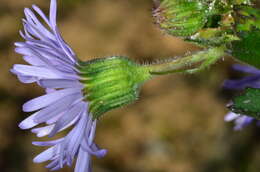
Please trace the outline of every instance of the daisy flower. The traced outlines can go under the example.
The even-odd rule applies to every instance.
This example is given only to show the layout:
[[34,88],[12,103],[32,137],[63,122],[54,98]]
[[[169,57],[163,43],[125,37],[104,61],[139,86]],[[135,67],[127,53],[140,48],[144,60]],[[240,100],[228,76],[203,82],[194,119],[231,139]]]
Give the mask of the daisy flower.
[[[35,5],[32,6],[32,10],[27,8],[24,9],[25,18],[23,21],[24,30],[19,33],[25,41],[15,43],[15,51],[23,56],[23,59],[30,65],[15,64],[11,70],[18,78],[23,83],[36,83],[40,86],[46,89],[46,94],[42,96],[33,99],[23,104],[23,112],[34,112],[31,116],[22,121],[18,126],[22,129],[30,129],[45,122],[46,126],[32,129],[31,131],[39,137],[47,136],[52,137],[57,133],[70,127],[72,128],[65,137],[56,140],[32,143],[37,146],[51,146],[33,159],[34,163],[41,163],[47,161],[51,161],[46,167],[52,170],[57,170],[61,168],[65,165],[71,166],[76,156],[77,158],[75,168],[75,172],[87,172],[91,171],[91,167],[90,163],[92,155],[99,157],[104,157],[107,151],[98,147],[94,142],[97,119],[95,119],[89,110],[89,103],[85,98],[83,91],[84,85],[81,81],[80,71],[78,67],[80,63],[72,49],[65,43],[61,36],[56,23],[57,4],[56,0],[51,0],[49,18],[44,14],[40,8]],[[38,19],[40,16],[45,25]]]
[[[255,68],[251,66],[242,65],[238,64],[234,64],[236,65],[233,65],[233,69],[244,73],[251,74],[240,79],[234,80],[226,80],[224,83],[224,88],[229,89],[238,90],[242,90],[246,88],[247,87],[256,88],[260,88],[260,70]],[[228,122],[233,121],[235,122],[234,130],[241,130],[245,127],[250,124],[254,121],[256,121],[258,126],[260,126],[260,121],[252,117],[247,116],[242,114],[238,114],[231,112],[230,112],[225,116],[224,120]]]
[[[224,53],[224,47],[218,47],[203,51],[177,59],[173,58],[155,63],[141,65],[125,57],[117,56],[95,59],[84,62],[78,59],[73,51],[65,42],[62,38],[56,23],[57,4],[56,0],[51,0],[49,18],[37,6],[33,5],[31,9],[26,8],[24,12],[25,16],[23,23],[24,30],[19,32],[25,41],[15,43],[15,51],[23,56],[23,58],[29,65],[15,64],[11,70],[18,78],[23,83],[35,83],[46,90],[46,94],[31,100],[23,105],[23,112],[33,112],[33,114],[18,125],[22,129],[29,129],[39,137],[47,136],[52,137],[58,133],[66,129],[70,129],[65,136],[57,140],[32,142],[37,146],[49,146],[49,148],[34,158],[34,163],[50,162],[46,167],[52,170],[57,170],[61,168],[65,165],[71,166],[75,160],[75,172],[91,172],[91,156],[102,157],[107,153],[107,150],[99,148],[94,142],[95,131],[97,122],[104,113],[110,110],[132,103],[138,99],[141,86],[144,82],[157,75],[179,72],[194,73],[205,61],[207,64],[208,56],[214,59],[220,58]],[[40,124],[46,124],[46,126],[33,128]]]

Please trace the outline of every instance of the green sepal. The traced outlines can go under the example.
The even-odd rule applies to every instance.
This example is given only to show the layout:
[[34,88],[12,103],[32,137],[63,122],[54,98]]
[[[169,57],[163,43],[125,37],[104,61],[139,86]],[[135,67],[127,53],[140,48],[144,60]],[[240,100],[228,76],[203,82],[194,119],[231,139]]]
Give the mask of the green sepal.
[[247,88],[241,95],[234,98],[233,100],[233,104],[229,107],[231,111],[236,113],[246,115],[260,120],[260,89],[252,88]]
[[144,81],[148,80],[151,76],[148,70],[140,65],[124,57],[117,57],[116,56],[107,58],[97,59],[85,62],[80,62],[79,67],[81,81],[84,86],[84,94],[85,98],[89,103],[89,110],[94,118],[98,118],[103,114],[108,111],[112,109],[126,105],[131,103],[138,99],[140,87]]

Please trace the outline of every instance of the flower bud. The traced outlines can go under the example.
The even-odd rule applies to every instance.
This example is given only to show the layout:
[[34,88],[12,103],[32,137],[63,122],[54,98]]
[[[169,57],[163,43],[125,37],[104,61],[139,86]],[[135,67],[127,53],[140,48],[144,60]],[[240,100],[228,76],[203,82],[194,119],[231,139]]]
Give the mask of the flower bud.
[[232,1],[220,0],[157,0],[156,7],[153,13],[157,24],[164,30],[171,35],[184,37],[185,41],[189,41],[201,46],[205,47],[220,46],[227,43],[238,39],[233,30],[234,20],[233,15],[233,8],[239,4],[244,4],[249,2],[246,0],[236,0]]
[[211,9],[208,2],[201,0],[202,1],[196,0],[161,0],[158,7],[154,9],[153,14],[155,21],[160,27],[161,28],[171,35],[176,36],[182,36],[184,37],[193,35],[195,33],[202,28],[203,28],[207,21],[207,18]]
[[140,65],[135,63],[127,58],[114,56],[109,58],[95,59],[90,61],[84,62],[80,62],[79,67],[80,72],[81,80],[84,86],[84,96],[89,103],[89,109],[92,114],[94,118],[98,118],[104,113],[110,110],[133,102],[138,99],[140,87],[142,83],[150,78],[150,74],[148,70]]

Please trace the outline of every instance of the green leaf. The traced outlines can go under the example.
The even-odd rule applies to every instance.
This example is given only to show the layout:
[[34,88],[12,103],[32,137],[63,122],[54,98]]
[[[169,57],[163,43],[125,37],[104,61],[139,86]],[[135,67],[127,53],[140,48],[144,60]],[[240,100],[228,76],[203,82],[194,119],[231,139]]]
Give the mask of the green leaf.
[[239,36],[241,40],[232,42],[230,48],[232,56],[243,62],[247,63],[258,68],[260,68],[260,30],[258,29],[253,29],[252,31],[242,32],[239,35]]
[[234,98],[233,100],[233,104],[229,107],[231,110],[232,111],[239,114],[247,115],[251,117],[253,117],[257,119],[260,119],[260,89],[252,88],[247,88],[241,95]]

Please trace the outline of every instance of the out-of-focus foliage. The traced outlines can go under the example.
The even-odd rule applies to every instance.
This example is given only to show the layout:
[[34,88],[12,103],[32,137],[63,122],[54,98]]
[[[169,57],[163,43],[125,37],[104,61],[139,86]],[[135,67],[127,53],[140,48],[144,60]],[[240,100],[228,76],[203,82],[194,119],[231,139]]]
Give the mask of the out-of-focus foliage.
[[[223,118],[226,112],[224,106],[229,97],[222,94],[220,86],[224,79],[230,76],[237,77],[228,71],[230,60],[226,60],[219,65],[199,74],[189,76],[185,75],[162,76],[144,85],[140,98],[135,104],[109,112],[101,118],[97,134],[97,141],[101,146],[109,150],[108,155],[102,159],[94,159],[94,172],[260,172],[260,130],[252,126],[241,132],[232,132],[232,126],[224,123]],[[171,57],[198,49],[178,39],[165,35],[154,25],[151,15],[152,4],[150,0],[88,0],[80,2],[63,4],[64,0],[59,3],[60,9],[58,24],[64,37],[74,49],[80,58],[84,60],[111,55],[124,55],[140,62],[146,62],[166,57]],[[47,11],[49,3],[45,0],[1,0],[0,7],[0,67],[1,71],[0,82],[0,172],[48,172],[43,166],[32,162],[33,156],[37,155],[42,149],[31,146],[31,141],[39,139],[34,135],[21,130],[17,127],[18,123],[28,115],[20,111],[22,105],[25,101],[42,94],[43,90],[33,84],[23,85],[8,71],[14,63],[24,63],[19,55],[13,52],[13,42],[20,40],[18,31],[21,27],[21,19],[23,15],[23,8],[28,7],[32,4],[37,4]],[[68,172],[72,169],[66,168],[60,172]]]
[[247,88],[244,92],[244,93],[239,96],[235,97],[233,101],[233,105],[230,107],[232,111],[237,113],[240,114],[244,114],[248,115],[257,119],[260,119],[260,89],[252,88]]
[[232,44],[231,52],[233,56],[242,61],[258,68],[260,68],[260,30],[258,29],[253,29],[253,30],[245,32],[240,32],[240,36],[241,40],[238,41],[234,41]]
[[238,6],[236,10],[234,15],[235,17],[235,22],[236,24],[234,28],[236,31],[237,36],[241,39],[240,40],[234,41],[232,42],[230,47],[231,53],[234,57],[244,62],[254,66],[260,68],[260,48],[259,50],[260,42],[260,10],[252,7],[246,6]]

